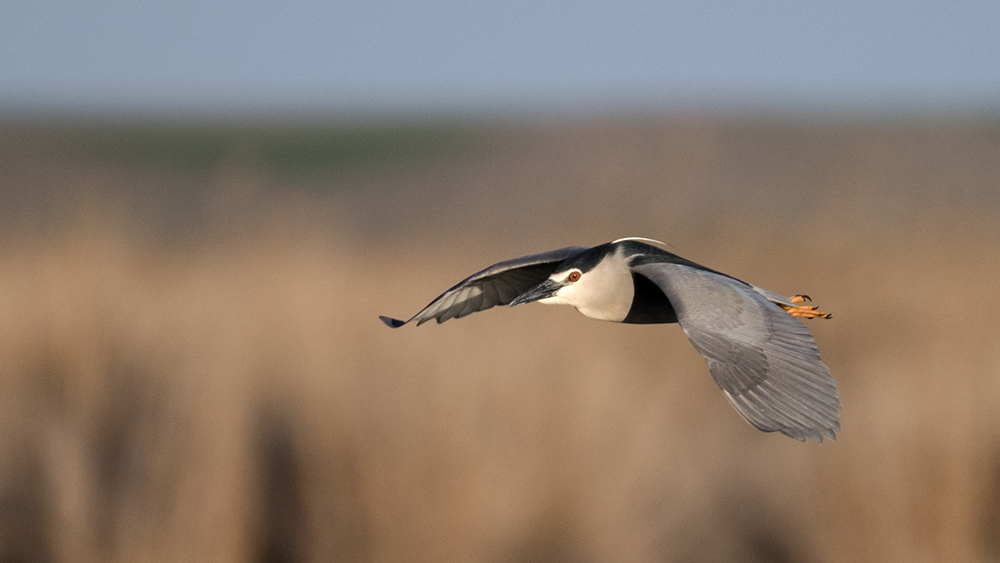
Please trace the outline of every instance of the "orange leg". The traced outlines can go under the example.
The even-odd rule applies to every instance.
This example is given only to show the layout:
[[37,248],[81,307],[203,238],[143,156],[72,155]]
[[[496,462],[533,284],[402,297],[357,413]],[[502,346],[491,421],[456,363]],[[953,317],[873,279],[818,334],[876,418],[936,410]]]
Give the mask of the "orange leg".
[[[821,318],[828,319],[832,317],[831,314],[818,311],[818,307],[805,305],[791,306],[779,303],[778,305],[788,312],[792,316],[803,318]],[[791,303],[802,303],[812,300],[808,295],[797,295],[790,298]]]

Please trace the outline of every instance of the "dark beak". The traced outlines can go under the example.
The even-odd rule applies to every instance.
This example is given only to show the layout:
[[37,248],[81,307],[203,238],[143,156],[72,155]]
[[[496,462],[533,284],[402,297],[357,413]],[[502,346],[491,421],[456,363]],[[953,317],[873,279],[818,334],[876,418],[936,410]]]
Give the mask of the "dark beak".
[[564,284],[547,279],[541,283],[517,297],[507,305],[511,307],[551,297],[560,289],[562,288]]

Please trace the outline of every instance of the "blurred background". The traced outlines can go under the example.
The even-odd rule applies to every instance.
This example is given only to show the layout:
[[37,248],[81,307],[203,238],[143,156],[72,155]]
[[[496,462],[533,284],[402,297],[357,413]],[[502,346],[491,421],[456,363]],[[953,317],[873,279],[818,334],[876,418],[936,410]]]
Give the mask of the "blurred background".
[[[1000,338],[996,297],[1000,261],[1000,5],[990,2],[701,3],[373,2],[91,2],[6,2],[0,32],[0,562],[120,561],[832,562],[1000,561]],[[488,311],[445,324],[389,330],[376,316],[408,317],[460,278],[500,260],[569,245],[593,245],[626,236],[659,238],[675,253],[782,294],[808,293],[833,320],[808,322],[841,391],[843,431],[834,443],[802,443],[751,429],[727,403],[678,326],[629,326],[588,320],[569,308],[533,306]]]

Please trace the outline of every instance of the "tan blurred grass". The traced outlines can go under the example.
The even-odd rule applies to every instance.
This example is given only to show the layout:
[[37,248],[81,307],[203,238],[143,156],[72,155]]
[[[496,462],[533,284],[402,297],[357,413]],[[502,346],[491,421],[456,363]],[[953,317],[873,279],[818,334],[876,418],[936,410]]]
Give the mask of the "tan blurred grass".
[[[1000,561],[1000,351],[993,294],[1000,271],[997,182],[1000,178],[1000,133],[984,124],[820,124],[682,121],[647,124],[602,122],[486,128],[458,155],[291,178],[227,158],[203,176],[154,164],[72,159],[52,141],[8,142],[4,178],[11,190],[44,187],[42,199],[8,193],[18,206],[0,253],[0,558],[21,561],[966,561]],[[536,306],[484,313],[446,324],[390,331],[375,319],[378,314],[407,315],[466,274],[501,259],[568,244],[594,244],[628,234],[666,239],[674,251],[777,292],[811,294],[835,319],[809,323],[843,394],[843,431],[836,442],[817,446],[757,432],[742,422],[713,385],[704,363],[676,326],[626,326],[590,321],[567,309]],[[193,200],[176,207],[136,186],[151,184]]]

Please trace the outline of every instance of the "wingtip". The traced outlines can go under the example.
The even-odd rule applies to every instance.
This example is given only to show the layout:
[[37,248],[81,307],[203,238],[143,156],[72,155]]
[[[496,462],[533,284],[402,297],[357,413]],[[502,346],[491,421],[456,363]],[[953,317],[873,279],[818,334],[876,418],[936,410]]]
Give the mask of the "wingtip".
[[[824,439],[833,442],[837,440],[836,431],[832,428],[826,428],[824,429],[820,429],[809,435],[808,438],[821,445],[824,443]],[[805,437],[804,437],[799,441],[805,441]],[[836,430],[839,430],[839,424],[838,426]]]
[[391,328],[399,328],[407,322],[385,316],[379,316],[379,319],[384,323]]
[[[832,428],[784,428],[778,429],[781,433],[800,442],[804,442],[811,440],[819,444],[823,444],[825,439],[831,441],[836,441],[836,432],[839,431],[839,423]],[[763,430],[769,432],[775,430]]]

